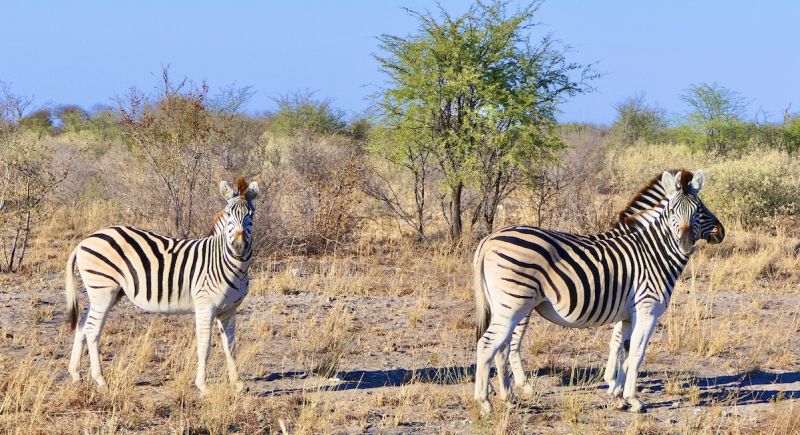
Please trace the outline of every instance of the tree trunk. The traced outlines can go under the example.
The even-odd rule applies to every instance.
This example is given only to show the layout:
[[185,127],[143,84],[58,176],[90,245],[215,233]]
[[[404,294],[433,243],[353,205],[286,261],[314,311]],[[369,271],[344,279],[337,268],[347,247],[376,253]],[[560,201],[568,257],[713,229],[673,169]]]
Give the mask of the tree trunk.
[[450,236],[452,241],[457,241],[460,239],[462,232],[461,205],[463,186],[463,182],[458,182],[457,184],[451,187],[450,220]]

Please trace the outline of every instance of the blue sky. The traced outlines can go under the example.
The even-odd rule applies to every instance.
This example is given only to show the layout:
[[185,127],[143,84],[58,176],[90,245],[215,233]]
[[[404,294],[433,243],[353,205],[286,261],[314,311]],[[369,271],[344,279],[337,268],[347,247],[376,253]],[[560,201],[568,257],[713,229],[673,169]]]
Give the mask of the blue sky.
[[[383,33],[405,35],[414,31],[417,23],[400,9],[403,5],[419,10],[435,7],[434,3],[420,0],[354,1],[243,1],[221,2],[191,1],[64,1],[10,0],[0,5],[0,81],[10,82],[17,93],[35,95],[37,103],[113,104],[112,98],[125,93],[132,85],[148,91],[156,87],[161,66],[170,64],[174,75],[207,81],[213,88],[233,83],[252,86],[256,92],[247,109],[256,112],[274,108],[273,97],[293,91],[310,89],[353,115],[366,109],[368,97],[383,78],[371,54],[377,50],[377,36]],[[542,5],[537,18],[543,24],[534,31],[549,32],[573,47],[572,60],[597,63],[596,69],[605,75],[594,82],[595,92],[578,97],[562,106],[561,120],[603,123],[614,121],[614,104],[635,93],[646,92],[647,100],[677,114],[685,109],[678,95],[692,83],[715,82],[740,92],[749,102],[750,115],[761,109],[776,121],[790,101],[794,112],[800,112],[800,1],[601,1],[551,0]],[[470,2],[460,0],[440,2],[450,11],[463,12]]]

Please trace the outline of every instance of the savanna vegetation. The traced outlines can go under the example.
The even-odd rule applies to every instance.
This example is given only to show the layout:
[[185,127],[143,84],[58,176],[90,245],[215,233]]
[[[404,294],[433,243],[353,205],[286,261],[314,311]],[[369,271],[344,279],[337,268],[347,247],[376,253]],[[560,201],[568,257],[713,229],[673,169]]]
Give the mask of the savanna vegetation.
[[[571,62],[567,48],[535,26],[538,2],[516,12],[497,2],[476,5],[463,15],[411,12],[420,26],[412,36],[382,35],[376,58],[387,79],[374,98],[370,115],[350,116],[323,97],[307,91],[276,96],[276,110],[262,114],[244,110],[254,90],[177,78],[165,67],[153,92],[133,89],[108,107],[44,106],[5,83],[0,86],[0,425],[7,432],[185,432],[189,433],[258,432],[571,432],[795,432],[800,430],[798,312],[800,298],[800,119],[787,104],[780,123],[747,117],[747,98],[717,83],[686,83],[683,114],[669,114],[637,93],[619,103],[612,126],[557,123],[558,106],[572,96],[591,91],[596,68]],[[585,234],[609,229],[627,200],[653,176],[677,167],[706,170],[705,204],[725,223],[729,237],[720,246],[702,246],[685,273],[648,351],[642,383],[644,399],[654,405],[650,415],[636,416],[616,412],[598,388],[611,329],[569,330],[538,320],[529,328],[524,355],[540,389],[484,419],[472,401],[470,378],[474,355],[470,257],[479,237],[505,225],[519,222]],[[110,223],[134,225],[178,237],[205,237],[221,204],[215,185],[242,175],[260,182],[262,195],[256,201],[256,260],[251,269],[251,290],[240,321],[238,359],[249,392],[237,394],[227,388],[220,351],[211,351],[212,394],[202,398],[192,388],[192,318],[146,316],[124,301],[111,314],[102,343],[109,388],[98,392],[90,382],[71,384],[66,370],[71,338],[63,310],[63,262],[77,240]]]

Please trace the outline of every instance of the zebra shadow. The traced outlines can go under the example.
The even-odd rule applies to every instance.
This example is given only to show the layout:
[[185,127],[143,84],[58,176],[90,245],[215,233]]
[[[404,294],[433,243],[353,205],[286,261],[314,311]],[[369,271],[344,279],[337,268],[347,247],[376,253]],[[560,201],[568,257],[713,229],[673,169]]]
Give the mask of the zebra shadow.
[[[303,392],[320,391],[336,391],[359,390],[390,387],[398,387],[415,383],[424,383],[442,385],[468,384],[474,380],[475,364],[468,366],[432,367],[412,369],[397,368],[386,370],[364,370],[342,371],[337,372],[333,378],[336,383],[331,385],[323,385],[312,387],[273,389],[259,394],[263,396],[276,396]],[[300,371],[288,371],[286,372],[272,373],[265,377],[253,379],[257,381],[264,381],[268,382],[289,379],[308,379],[308,373]]]
[[[734,405],[762,404],[781,399],[800,399],[800,372],[771,373],[767,372],[748,372],[740,374],[705,377],[687,376],[674,383],[672,387],[685,390],[695,387],[699,389],[694,406],[709,406],[713,404]],[[306,387],[279,388],[262,392],[259,396],[278,396],[297,393],[323,391],[331,392],[405,386],[411,384],[464,385],[474,382],[475,368],[474,364],[467,366],[432,367],[412,369],[366,370],[340,371],[335,374],[335,384]],[[556,366],[540,368],[528,373],[533,377],[555,377],[556,386],[580,386],[595,385],[599,389],[605,389],[607,385],[602,381],[603,367],[564,367]],[[663,372],[641,372],[638,384],[639,390],[655,394],[654,398],[663,397],[667,381]],[[289,379],[308,379],[308,373],[300,371],[277,372],[253,380],[268,382]],[[658,402],[648,401],[648,408],[675,407],[687,402],[686,394],[682,394],[673,399]],[[490,377],[496,377],[496,370],[492,367]]]
[[[718,404],[731,406],[739,405],[763,404],[784,399],[800,399],[800,372],[784,372],[774,373],[757,371],[737,374],[706,377],[690,376],[678,381],[675,387],[682,389],[698,388],[697,400],[692,406],[707,406]],[[639,384],[641,388],[645,388],[652,392],[664,392],[666,382],[661,372],[661,378],[644,379]],[[647,403],[649,408],[674,407],[686,399],[678,399]]]
[[[476,366],[474,364],[466,366],[432,367],[412,369],[397,368],[386,370],[364,370],[342,371],[337,372],[335,376],[336,384],[312,387],[278,388],[259,394],[263,396],[274,396],[314,391],[336,391],[359,390],[390,387],[398,387],[411,384],[424,384],[449,385],[468,384],[474,382]],[[602,377],[602,370],[595,367],[545,367],[529,372],[530,376],[541,377],[548,376],[557,378],[556,383],[563,386],[579,384],[591,383]],[[287,371],[274,373],[253,380],[268,382],[290,379],[308,379],[308,373],[301,371]],[[497,371],[493,366],[490,370],[490,378],[496,377]]]

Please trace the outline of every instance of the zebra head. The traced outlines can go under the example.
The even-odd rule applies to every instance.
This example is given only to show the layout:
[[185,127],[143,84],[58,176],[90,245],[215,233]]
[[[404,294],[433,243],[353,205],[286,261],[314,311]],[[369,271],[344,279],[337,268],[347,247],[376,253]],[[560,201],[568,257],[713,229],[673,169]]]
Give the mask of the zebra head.
[[257,182],[246,183],[243,177],[238,177],[236,190],[225,181],[219,183],[220,191],[227,203],[220,219],[224,227],[224,235],[227,245],[235,256],[243,258],[250,250],[251,246],[254,208],[252,202],[259,194],[259,190]]
[[663,173],[661,182],[665,189],[668,202],[666,208],[669,224],[672,234],[678,241],[679,247],[683,254],[688,255],[693,252],[696,242],[701,239],[713,244],[719,243],[724,239],[725,231],[723,226],[713,213],[709,211],[698,196],[704,184],[704,174],[702,170],[694,174],[684,170],[673,173],[669,171]]

